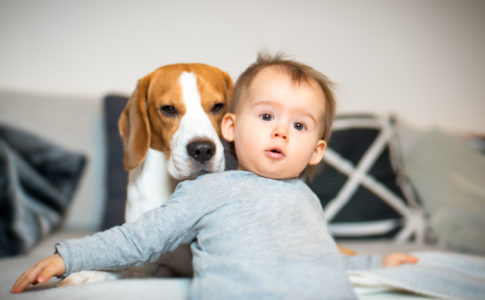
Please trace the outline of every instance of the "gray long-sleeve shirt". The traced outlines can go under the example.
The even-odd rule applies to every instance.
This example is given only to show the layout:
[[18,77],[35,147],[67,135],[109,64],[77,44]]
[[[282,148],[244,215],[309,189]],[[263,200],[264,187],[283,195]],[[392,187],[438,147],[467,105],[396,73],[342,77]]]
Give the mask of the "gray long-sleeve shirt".
[[[194,180],[182,182],[171,197],[159,208],[150,211],[133,223],[114,228],[85,238],[60,242],[56,246],[66,265],[66,275],[79,270],[119,269],[156,261],[162,253],[173,250],[182,244],[190,244],[193,255],[194,277],[191,287],[191,298],[198,299],[357,299],[347,276],[345,267],[356,263],[344,261],[327,229],[321,206],[315,194],[300,179],[276,180],[261,177],[246,171],[228,171],[220,173],[203,175]],[[361,267],[377,266],[379,258],[366,257],[360,260]]]

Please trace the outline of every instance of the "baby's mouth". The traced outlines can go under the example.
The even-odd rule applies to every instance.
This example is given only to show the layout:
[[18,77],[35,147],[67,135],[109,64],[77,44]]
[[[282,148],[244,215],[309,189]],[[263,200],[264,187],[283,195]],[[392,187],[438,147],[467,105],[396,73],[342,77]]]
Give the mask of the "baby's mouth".
[[278,148],[272,148],[265,151],[265,153],[271,158],[276,159],[280,159],[284,157],[284,153]]

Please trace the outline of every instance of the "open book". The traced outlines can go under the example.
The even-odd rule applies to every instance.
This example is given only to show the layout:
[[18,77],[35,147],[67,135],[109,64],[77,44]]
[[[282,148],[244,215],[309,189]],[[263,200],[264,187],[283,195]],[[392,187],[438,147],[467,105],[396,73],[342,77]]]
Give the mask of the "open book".
[[394,268],[387,268],[359,271],[349,271],[351,281],[356,291],[359,296],[391,292],[398,290],[424,296],[442,299],[474,299],[481,300],[485,299],[485,257],[474,256],[454,253],[431,251],[424,251],[411,253],[419,258],[419,262],[414,265],[404,265]]

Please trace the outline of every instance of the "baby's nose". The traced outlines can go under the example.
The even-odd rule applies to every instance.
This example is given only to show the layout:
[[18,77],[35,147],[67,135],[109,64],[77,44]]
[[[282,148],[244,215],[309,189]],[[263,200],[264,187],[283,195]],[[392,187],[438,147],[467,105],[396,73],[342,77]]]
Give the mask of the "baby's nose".
[[283,140],[287,140],[288,138],[287,132],[284,130],[280,128],[277,128],[273,131],[272,136],[274,138],[282,138]]

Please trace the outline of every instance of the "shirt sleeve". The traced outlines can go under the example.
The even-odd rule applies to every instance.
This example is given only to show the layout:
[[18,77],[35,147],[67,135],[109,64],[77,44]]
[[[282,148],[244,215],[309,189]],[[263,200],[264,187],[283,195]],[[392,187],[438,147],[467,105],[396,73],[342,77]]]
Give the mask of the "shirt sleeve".
[[197,205],[192,205],[192,201],[178,188],[178,193],[174,194],[165,204],[146,213],[133,223],[127,223],[96,234],[78,239],[66,240],[56,244],[56,250],[62,257],[67,267],[63,277],[75,272],[83,270],[112,270],[141,265],[148,262],[154,262],[164,253],[175,250],[179,245],[188,244],[195,238],[195,225],[203,214],[197,210]]
[[344,264],[346,271],[366,270],[380,268],[382,268],[382,256],[377,254],[365,255],[356,255],[352,256],[341,254]]

